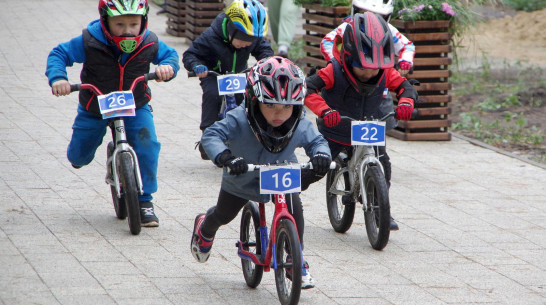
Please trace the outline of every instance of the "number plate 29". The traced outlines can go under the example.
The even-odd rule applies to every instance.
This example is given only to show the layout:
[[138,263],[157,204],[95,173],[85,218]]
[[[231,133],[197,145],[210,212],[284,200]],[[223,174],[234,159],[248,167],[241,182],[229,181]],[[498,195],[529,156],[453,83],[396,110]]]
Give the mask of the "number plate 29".
[[97,97],[98,99],[100,111],[104,119],[109,118],[125,116],[135,116],[135,102],[133,94],[131,91],[115,91],[117,92],[112,92],[106,95],[101,95]]
[[369,121],[353,121],[351,128],[352,131],[351,136],[351,145],[356,146],[362,145],[365,146],[385,146],[385,122]]
[[238,93],[242,93],[245,91],[246,83],[246,74],[242,73],[240,74],[231,74],[218,76],[217,79],[219,95],[225,95]]
[[293,164],[295,165],[271,166],[262,166],[260,169],[260,194],[283,194],[301,192],[301,170],[299,164]]

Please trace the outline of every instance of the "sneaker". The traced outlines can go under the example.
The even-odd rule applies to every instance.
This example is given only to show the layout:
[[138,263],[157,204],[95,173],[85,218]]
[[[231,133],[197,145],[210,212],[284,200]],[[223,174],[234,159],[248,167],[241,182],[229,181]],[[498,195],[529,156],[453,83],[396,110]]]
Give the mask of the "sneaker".
[[315,287],[315,282],[309,272],[309,266],[306,260],[304,262],[302,270],[302,289],[310,289]]
[[193,256],[198,262],[203,263],[207,261],[210,255],[210,251],[213,243],[214,238],[210,239],[204,238],[201,234],[200,228],[205,218],[205,214],[198,214],[195,219],[194,226],[191,243],[191,252]]
[[[312,277],[309,272],[309,266],[306,260],[304,263],[302,269],[302,289],[308,289],[313,288],[315,287],[315,283],[313,278]],[[286,273],[286,277],[290,280],[292,280],[292,270],[291,268],[287,268]],[[292,262],[291,257],[292,256],[287,256],[286,261],[286,263],[290,263]]]
[[78,166],[71,163],[71,166],[75,169],[79,169],[83,166]]
[[201,156],[202,160],[210,160],[210,159],[206,153],[200,141],[196,142],[196,148],[198,148]]
[[159,225],[159,221],[157,217],[154,212],[153,203],[149,201],[144,201],[146,202],[140,202],[140,206],[141,224],[142,227],[158,227]]
[[399,230],[399,226],[398,225],[395,221],[391,215],[390,224],[390,231],[395,231]]

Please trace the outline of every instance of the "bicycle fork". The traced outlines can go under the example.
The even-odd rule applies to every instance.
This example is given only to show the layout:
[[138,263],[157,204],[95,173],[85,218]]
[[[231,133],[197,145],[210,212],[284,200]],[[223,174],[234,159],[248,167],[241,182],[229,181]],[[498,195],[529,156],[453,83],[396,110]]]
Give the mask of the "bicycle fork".
[[119,198],[121,198],[121,190],[118,172],[117,169],[117,154],[124,152],[128,152],[131,154],[132,158],[136,181],[139,194],[141,195],[143,194],[142,185],[142,178],[141,178],[137,155],[133,149],[129,144],[126,135],[126,130],[124,124],[124,120],[121,118],[115,118],[110,126],[113,132],[114,146],[114,150],[112,154],[107,160],[107,164],[112,170],[112,178],[106,177],[106,183],[114,186],[116,190],[117,196]]

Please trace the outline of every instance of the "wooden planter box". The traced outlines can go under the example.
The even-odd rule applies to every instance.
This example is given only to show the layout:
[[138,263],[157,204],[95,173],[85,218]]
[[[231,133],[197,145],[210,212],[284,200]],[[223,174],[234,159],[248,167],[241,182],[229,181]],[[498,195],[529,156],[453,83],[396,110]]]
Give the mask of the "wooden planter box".
[[341,24],[343,20],[350,12],[350,7],[334,7],[322,6],[319,4],[308,4],[302,6],[305,10],[302,17],[304,18],[305,22],[303,26],[305,33],[303,37],[305,44],[303,48],[307,55],[303,58],[304,70],[306,73],[313,67],[317,66],[321,68],[326,66],[326,63],[320,50],[320,43],[324,36]]
[[422,84],[416,87],[419,94],[419,102],[415,104],[418,111],[418,118],[410,121],[398,121],[398,127],[388,132],[389,135],[402,140],[451,140],[451,134],[447,131],[451,124],[449,118],[451,97],[448,91],[452,89],[449,79],[451,75],[449,68],[453,61],[448,55],[453,51],[450,44],[451,36],[449,32],[450,21],[411,21],[391,20],[391,24],[415,44],[416,50],[413,73],[407,75],[407,79],[416,79]]
[[186,0],[166,0],[167,22],[166,20],[167,25],[166,32],[171,35],[181,37],[185,36],[186,22]]
[[218,15],[224,10],[225,4],[223,0],[186,0],[187,5],[186,8],[186,25],[185,36],[192,41],[199,37],[200,34],[208,28],[216,17]]

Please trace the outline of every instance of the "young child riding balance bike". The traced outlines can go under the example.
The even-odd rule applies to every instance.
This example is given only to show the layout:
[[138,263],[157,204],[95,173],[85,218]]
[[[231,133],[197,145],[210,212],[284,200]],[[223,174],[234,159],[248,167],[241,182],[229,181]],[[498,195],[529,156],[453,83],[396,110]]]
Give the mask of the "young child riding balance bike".
[[[417,92],[407,79],[394,69],[393,44],[393,39],[386,22],[383,18],[370,12],[355,14],[347,25],[342,37],[337,36],[333,52],[334,56],[325,67],[306,79],[309,93],[305,101],[305,105],[318,116],[324,119],[325,127],[319,127],[319,130],[327,140],[334,159],[342,151],[351,146],[351,133],[350,126],[340,124],[340,115],[348,116],[357,119],[372,118],[381,118],[393,109],[385,112],[381,105],[385,88],[396,93],[398,100],[395,119],[400,120],[410,120],[414,107],[414,103],[417,99]],[[391,170],[391,162],[384,146],[379,147],[380,160],[384,168],[387,185],[390,186]],[[322,177],[306,177],[302,176],[302,186],[318,180]],[[391,218],[391,230],[397,230],[399,225]]]
[[[82,83],[92,84],[105,94],[115,91],[123,91],[129,89],[134,79],[149,72],[151,63],[156,65],[155,72],[159,81],[168,81],[175,77],[179,68],[177,51],[158,39],[154,33],[148,30],[148,14],[149,8],[147,0],[99,0],[98,7],[100,18],[91,22],[81,35],[55,47],[48,55],[46,73],[54,96],[62,96],[70,93],[70,84],[67,77],[66,67],[78,63],[84,63],[80,76]],[[160,144],[157,139],[150,102],[151,92],[147,84],[139,83],[134,90],[134,97],[136,105],[135,117],[125,117],[125,125],[129,143],[137,154],[143,186],[143,194],[139,195],[141,223],[144,227],[159,227],[159,221],[154,211],[152,194],[157,191],[157,172]],[[79,94],[79,104],[73,126],[73,134],[67,150],[67,157],[74,168],[80,168],[91,162],[106,133],[108,121],[101,118],[97,97],[92,91],[82,90]]]
[[[328,171],[331,161],[330,151],[326,141],[307,119],[303,118],[303,107],[306,88],[303,72],[289,60],[276,56],[259,61],[248,74],[245,95],[245,103],[228,113],[225,119],[217,122],[205,130],[201,140],[206,153],[217,166],[224,167],[222,182],[217,204],[209,209],[206,214],[200,214],[196,216],[191,243],[192,254],[200,263],[208,260],[215,235],[220,226],[227,224],[233,220],[248,201],[266,202],[270,201],[270,195],[259,195],[259,177],[257,172],[247,173],[248,168],[247,164],[273,164],[287,161],[291,163],[298,162],[294,150],[298,147],[303,147],[313,166],[312,171],[319,175],[323,175]],[[295,219],[300,241],[303,249],[304,223],[303,210],[299,194],[296,193],[286,197],[290,213]],[[302,281],[302,289],[314,287],[313,279],[308,271],[308,264],[305,264]]]

